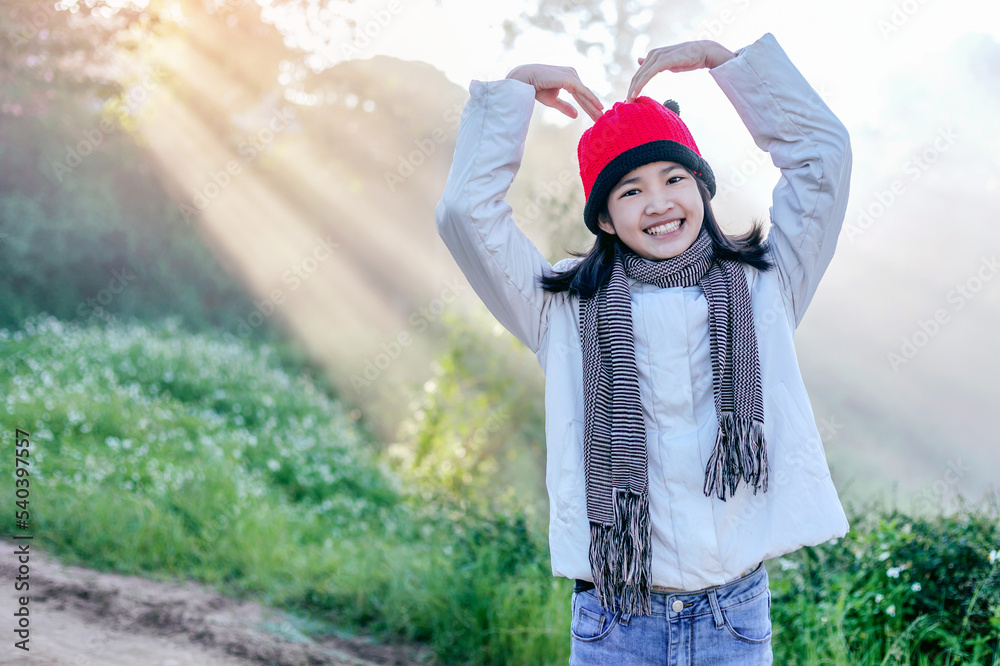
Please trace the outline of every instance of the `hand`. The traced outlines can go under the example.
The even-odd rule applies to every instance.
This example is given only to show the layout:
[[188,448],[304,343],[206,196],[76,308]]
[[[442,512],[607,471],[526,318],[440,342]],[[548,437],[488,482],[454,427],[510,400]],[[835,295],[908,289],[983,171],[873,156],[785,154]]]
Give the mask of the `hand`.
[[573,119],[579,114],[572,105],[558,97],[561,88],[567,90],[588,115],[595,121],[603,114],[603,106],[595,94],[581,82],[574,68],[538,64],[529,64],[516,67],[505,78],[518,80],[536,87],[535,99],[545,105],[554,108]]
[[657,73],[668,70],[675,72],[689,71],[701,68],[713,68],[734,57],[735,54],[716,42],[708,40],[701,40],[681,43],[651,50],[645,58],[638,57],[640,67],[632,78],[626,99],[627,102],[632,102],[640,93],[645,84]]

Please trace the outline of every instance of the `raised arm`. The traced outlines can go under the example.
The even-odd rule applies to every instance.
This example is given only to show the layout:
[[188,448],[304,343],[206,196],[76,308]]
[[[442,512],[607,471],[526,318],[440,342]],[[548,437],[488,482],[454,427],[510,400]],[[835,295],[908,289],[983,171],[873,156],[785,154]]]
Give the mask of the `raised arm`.
[[[575,118],[576,112],[567,102],[558,99],[559,89],[568,86],[547,80],[548,66],[527,66],[512,71],[507,79],[489,82],[473,81],[470,86],[470,98],[463,110],[453,159],[444,192],[436,208],[436,223],[439,234],[477,294],[500,323],[534,352],[538,351],[544,329],[548,296],[537,284],[536,277],[551,268],[550,264],[514,222],[511,208],[504,199],[522,160],[525,139],[535,99]],[[581,85],[582,90],[569,90],[590,116],[599,115],[600,102]]]
[[730,100],[759,147],[769,153],[774,165],[782,171],[773,193],[769,241],[785,293],[790,303],[795,327],[800,323],[821,279],[833,256],[846,211],[852,162],[850,139],[846,129],[788,58],[773,36],[769,32],[752,44],[736,52],[737,56],[710,70],[713,77]]

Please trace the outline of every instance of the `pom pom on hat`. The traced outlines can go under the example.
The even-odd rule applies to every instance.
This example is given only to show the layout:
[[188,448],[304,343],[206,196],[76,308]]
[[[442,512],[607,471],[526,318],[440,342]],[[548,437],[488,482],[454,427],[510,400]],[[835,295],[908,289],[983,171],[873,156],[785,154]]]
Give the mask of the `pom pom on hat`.
[[661,104],[646,96],[639,96],[632,102],[617,102],[583,133],[578,145],[578,160],[586,199],[584,221],[593,233],[598,234],[598,214],[603,207],[612,188],[629,172],[648,163],[660,161],[676,162],[686,167],[706,185],[711,197],[715,196],[716,188],[714,173],[702,157],[686,125],[679,117],[679,105],[671,99]]

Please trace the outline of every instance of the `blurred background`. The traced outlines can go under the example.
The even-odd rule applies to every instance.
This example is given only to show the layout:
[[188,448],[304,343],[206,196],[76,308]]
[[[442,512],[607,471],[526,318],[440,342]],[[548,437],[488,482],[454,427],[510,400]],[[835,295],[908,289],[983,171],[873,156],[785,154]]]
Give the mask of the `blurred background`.
[[[736,51],[770,31],[851,133],[854,157],[850,203],[835,257],[796,335],[798,356],[837,487],[848,502],[881,498],[917,512],[953,508],[961,497],[976,501],[997,485],[1000,442],[995,420],[1000,398],[998,222],[1000,23],[990,1],[901,0],[794,3],[789,0],[561,1],[465,3],[449,0],[185,0],[1,1],[0,10],[0,327],[6,344],[5,431],[26,424],[54,447],[81,446],[77,464],[66,458],[63,482],[80,485],[86,436],[117,451],[134,421],[126,405],[164,398],[224,415],[228,427],[251,430],[250,403],[264,424],[282,389],[262,389],[251,376],[258,362],[284,368],[284,386],[314,385],[330,399],[351,451],[404,486],[463,506],[497,501],[521,515],[527,530],[544,538],[546,520],[541,370],[532,355],[491,319],[435,233],[434,207],[443,189],[470,80],[498,80],[519,63],[540,62],[574,67],[607,107],[623,97],[639,57],[655,47],[708,38]],[[659,99],[673,98],[720,182],[714,210],[725,228],[736,233],[766,215],[778,174],[706,71],[658,75],[643,92]],[[589,245],[574,147],[589,118],[571,119],[536,104],[521,169],[508,198],[519,224],[553,262]],[[257,455],[256,444],[230,438],[221,451],[241,451],[251,473],[307,496],[301,472],[281,476],[295,446]],[[119,502],[164,475],[162,459],[99,473],[104,494]],[[55,391],[82,396],[106,380],[122,391],[116,420],[102,421]],[[196,427],[174,444],[205,436]]]

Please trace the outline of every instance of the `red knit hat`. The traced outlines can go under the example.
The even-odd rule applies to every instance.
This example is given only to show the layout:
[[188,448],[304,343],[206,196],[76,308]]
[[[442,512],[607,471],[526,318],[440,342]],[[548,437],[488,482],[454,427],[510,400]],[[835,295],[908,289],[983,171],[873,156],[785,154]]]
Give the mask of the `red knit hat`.
[[612,188],[629,172],[648,163],[660,161],[676,162],[686,167],[705,183],[712,198],[716,191],[714,174],[708,164],[702,157],[690,132],[679,116],[679,106],[671,100],[661,104],[646,96],[641,96],[629,103],[617,102],[598,119],[593,126],[584,132],[578,144],[578,157],[586,200],[583,218],[589,229],[596,235],[599,229],[597,215],[603,207]]

